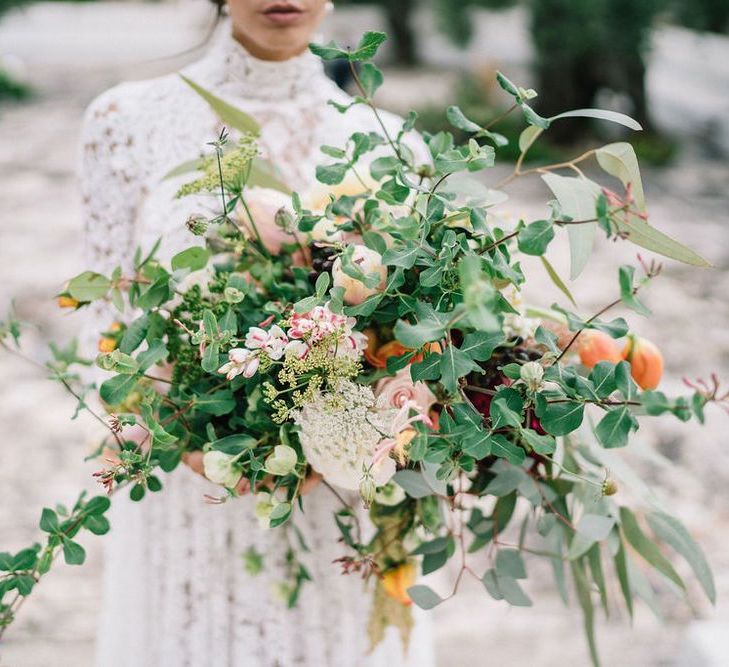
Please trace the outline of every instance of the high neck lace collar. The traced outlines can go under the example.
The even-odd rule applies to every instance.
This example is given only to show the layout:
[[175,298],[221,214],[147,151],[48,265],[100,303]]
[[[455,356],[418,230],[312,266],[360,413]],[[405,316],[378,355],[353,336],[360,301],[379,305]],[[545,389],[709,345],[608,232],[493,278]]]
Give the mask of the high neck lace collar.
[[279,101],[305,96],[330,95],[330,83],[325,74],[321,61],[308,51],[300,55],[285,61],[266,61],[254,57],[233,37],[230,22],[226,20],[218,29],[208,54],[198,63],[202,68],[201,74],[205,80],[201,84],[215,87],[227,94],[251,99]]

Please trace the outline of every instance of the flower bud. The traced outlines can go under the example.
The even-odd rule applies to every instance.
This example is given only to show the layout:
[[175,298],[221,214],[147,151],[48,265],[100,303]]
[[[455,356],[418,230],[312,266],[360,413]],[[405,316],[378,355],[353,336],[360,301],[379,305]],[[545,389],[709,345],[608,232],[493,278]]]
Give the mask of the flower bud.
[[371,474],[368,470],[363,476],[359,486],[359,492],[365,509],[369,509],[375,499],[377,491],[375,483]]
[[62,294],[57,297],[57,305],[61,308],[71,308],[76,309],[81,305],[79,301],[67,294]]
[[274,449],[272,454],[268,457],[265,463],[265,469],[269,474],[277,476],[284,476],[289,474],[295,470],[298,458],[296,451],[291,447],[287,445],[277,445]]
[[245,293],[237,288],[229,286],[224,289],[223,295],[226,302],[230,304],[235,304],[239,303],[243,301],[245,297]]
[[274,222],[276,226],[288,232],[295,231],[295,222],[292,213],[285,207],[281,207],[276,212],[274,216]]
[[520,371],[520,377],[527,387],[528,392],[537,392],[543,385],[544,369],[541,364],[535,361],[531,361],[522,365]]
[[275,506],[275,500],[272,494],[265,492],[256,493],[255,500],[255,507],[254,512],[259,524],[263,528],[270,528],[270,516]]
[[375,497],[376,502],[381,505],[390,506],[394,506],[399,504],[406,498],[406,494],[403,488],[399,485],[393,482],[389,482],[384,486],[377,490]]
[[205,453],[203,457],[203,463],[205,476],[212,482],[223,486],[227,488],[235,488],[242,476],[242,472],[237,468],[236,464],[238,457],[233,455],[226,454],[223,452],[213,450]]
[[608,477],[604,481],[602,485],[602,496],[610,496],[615,495],[618,491],[618,485],[616,481],[612,478]]
[[191,215],[186,221],[185,225],[192,234],[196,236],[203,236],[207,231],[209,224],[205,217],[197,215]]

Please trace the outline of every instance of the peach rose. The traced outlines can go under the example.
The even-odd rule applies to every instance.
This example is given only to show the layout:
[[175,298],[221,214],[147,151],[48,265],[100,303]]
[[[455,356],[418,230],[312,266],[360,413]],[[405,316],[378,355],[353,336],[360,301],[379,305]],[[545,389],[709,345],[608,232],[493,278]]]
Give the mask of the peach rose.
[[[283,244],[295,242],[294,236],[276,224],[276,213],[283,208],[293,214],[291,203],[291,197],[277,190],[255,186],[246,190],[246,203],[260,235],[264,245],[273,254],[279,253]],[[244,208],[240,206],[237,212],[237,216],[244,228],[250,229],[250,221]]]
[[412,401],[417,405],[420,412],[427,415],[431,407],[437,400],[424,382],[412,382],[409,367],[399,370],[396,375],[383,378],[377,382],[374,393],[376,397],[386,403],[387,407],[400,408],[408,401]]

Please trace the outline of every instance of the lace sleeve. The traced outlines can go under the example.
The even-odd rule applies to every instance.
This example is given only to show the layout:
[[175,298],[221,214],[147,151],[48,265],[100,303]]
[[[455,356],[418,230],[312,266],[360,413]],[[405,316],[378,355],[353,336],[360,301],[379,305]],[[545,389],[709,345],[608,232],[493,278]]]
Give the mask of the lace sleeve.
[[81,137],[80,181],[85,233],[85,254],[89,268],[107,275],[119,264],[128,270],[132,261],[135,243],[135,223],[138,209],[145,192],[141,170],[135,158],[136,151],[134,125],[122,108],[124,97],[118,94],[119,87],[101,95],[89,107],[85,116]]
[[[126,274],[131,270],[136,243],[135,232],[137,214],[146,190],[143,173],[139,168],[135,132],[139,129],[128,106],[128,96],[118,94],[124,84],[99,96],[86,111],[81,133],[79,174],[84,230],[85,268],[109,276],[114,268],[121,265]],[[94,355],[100,332],[105,331],[114,320],[124,319],[110,303],[96,302],[87,311],[80,342],[82,351],[87,355]]]

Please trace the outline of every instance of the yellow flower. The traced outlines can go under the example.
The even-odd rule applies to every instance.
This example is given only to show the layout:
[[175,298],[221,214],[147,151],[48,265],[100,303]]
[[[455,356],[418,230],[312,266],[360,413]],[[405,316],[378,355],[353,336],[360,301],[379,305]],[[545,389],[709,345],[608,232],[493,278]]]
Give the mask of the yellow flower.
[[80,303],[78,300],[69,295],[63,294],[58,296],[57,301],[57,305],[61,308],[73,308],[75,309],[79,307]]
[[405,562],[387,571],[383,574],[382,583],[383,589],[388,595],[407,607],[413,603],[407,592],[408,589],[413,586],[416,580],[416,569],[414,564],[410,562]]
[[98,342],[98,348],[99,352],[104,353],[108,353],[112,352],[116,349],[117,345],[116,339],[110,337],[102,336]]

